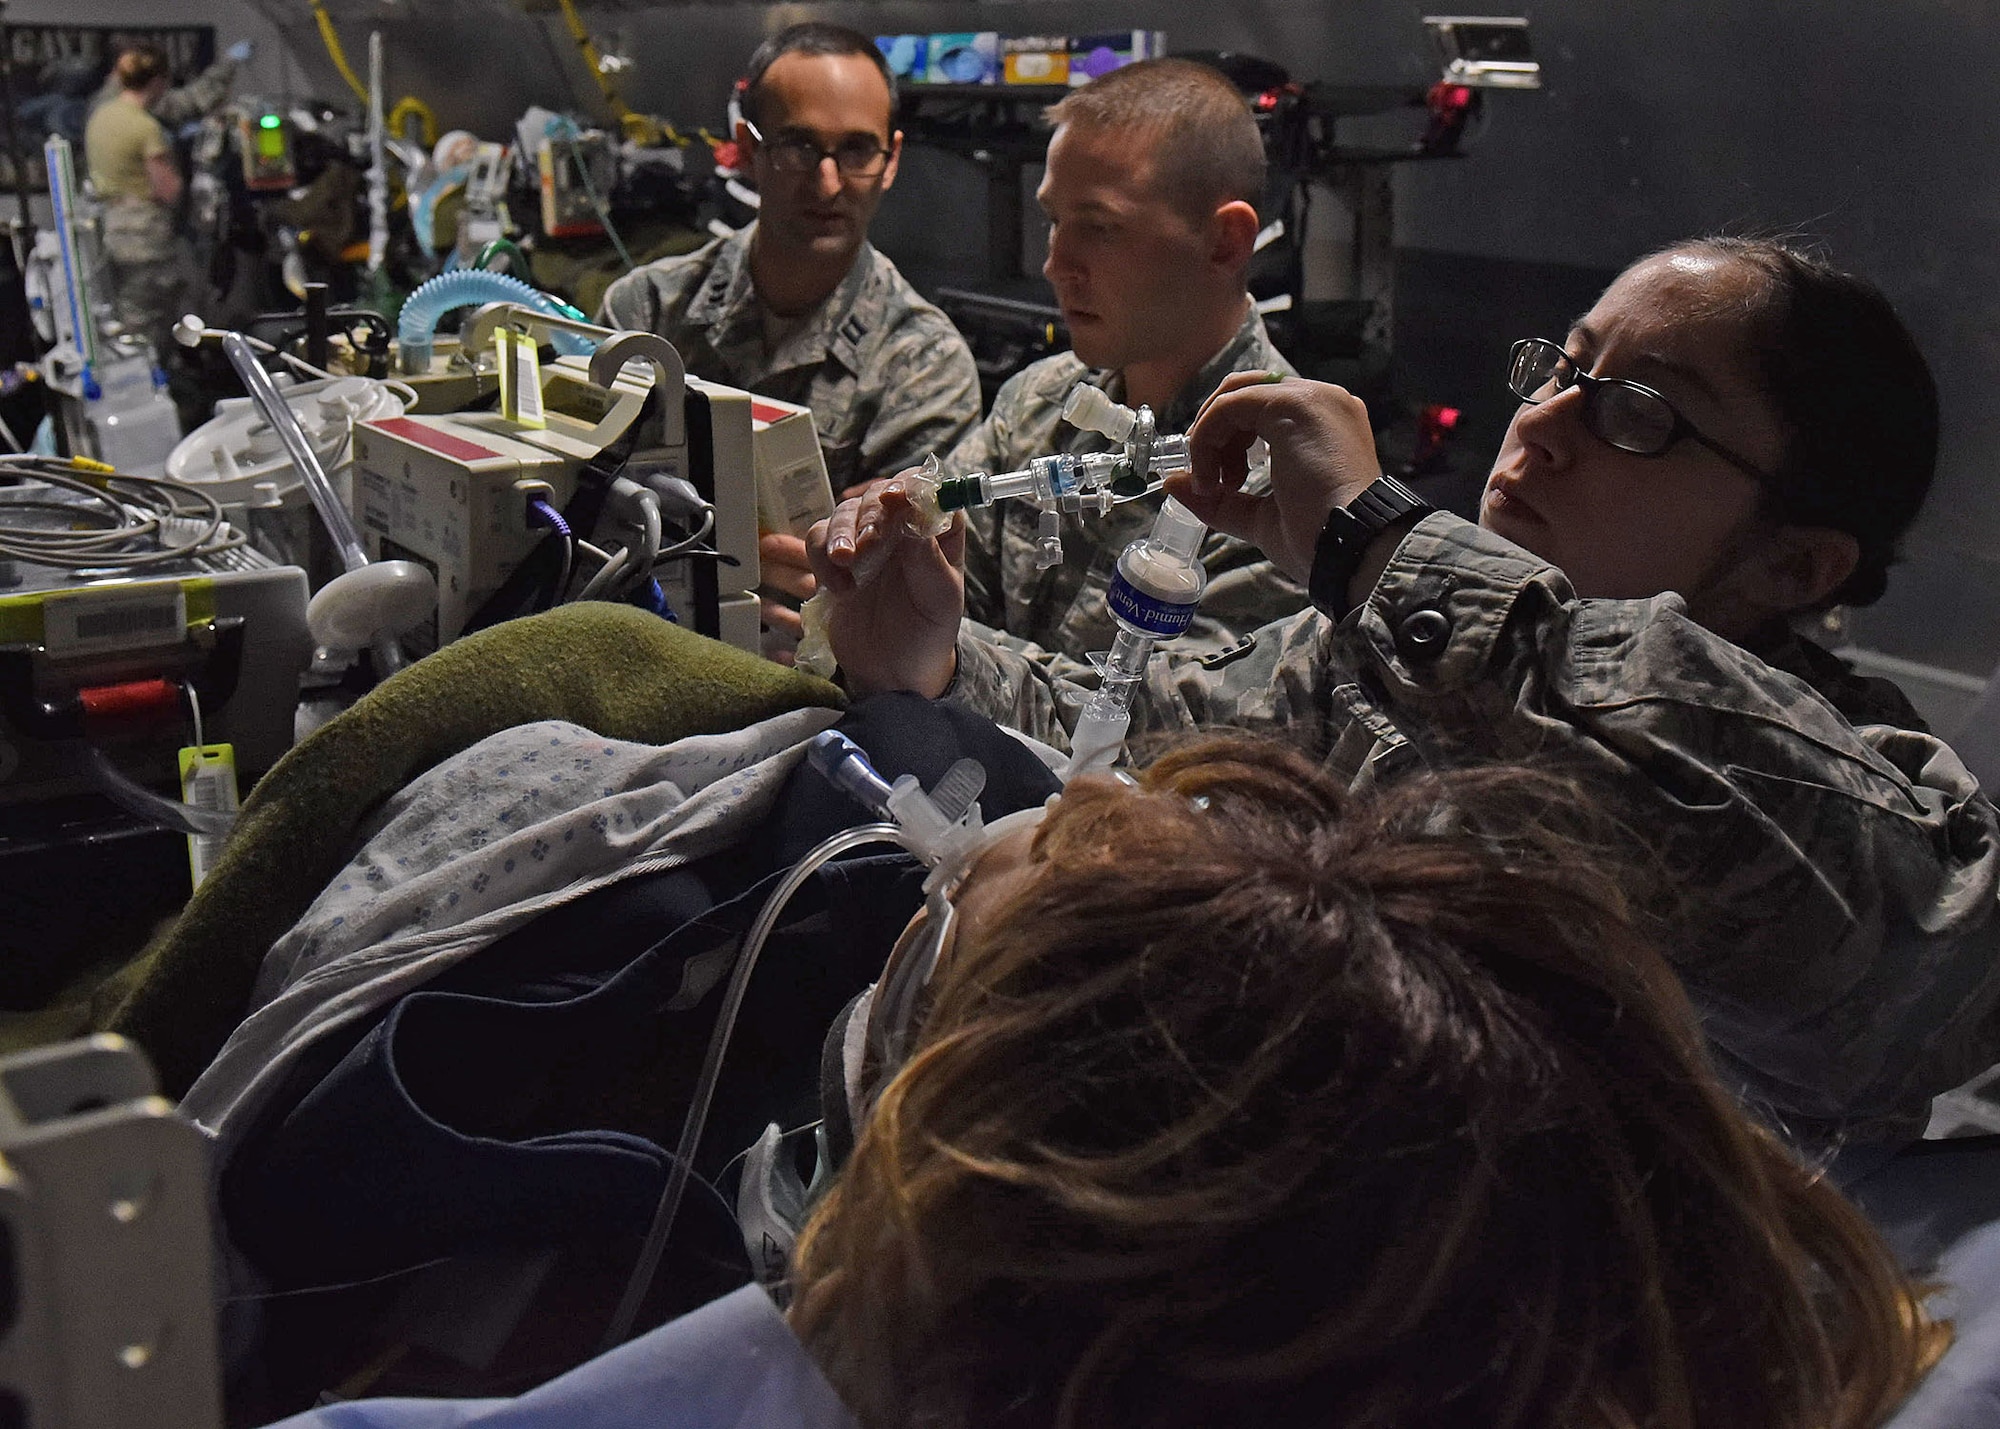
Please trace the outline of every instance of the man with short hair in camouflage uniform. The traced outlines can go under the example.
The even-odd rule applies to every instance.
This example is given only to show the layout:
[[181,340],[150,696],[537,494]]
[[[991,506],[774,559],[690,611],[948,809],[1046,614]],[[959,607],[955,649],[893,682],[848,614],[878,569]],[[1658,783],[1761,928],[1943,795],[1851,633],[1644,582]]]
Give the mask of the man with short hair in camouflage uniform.
[[[1687,985],[1723,1074],[1774,1128],[1820,1150],[1857,1140],[1891,1144],[1922,1132],[1931,1098],[2000,1061],[2000,816],[1965,767],[1886,681],[1864,680],[1793,630],[1793,620],[1829,605],[1872,602],[1930,486],[1938,447],[1937,391],[1919,349],[1878,289],[1779,243],[1715,238],[1676,246],[1628,268],[1565,340],[1517,343],[1507,381],[1521,402],[1487,483],[1478,526],[1427,508],[1379,474],[1365,407],[1343,390],[1291,379],[1233,376],[1189,433],[1194,473],[1168,485],[1204,521],[1252,542],[1310,588],[1317,609],[1263,627],[1233,649],[1195,658],[1156,653],[1132,709],[1140,732],[1235,724],[1305,742],[1358,788],[1432,769],[1530,761],[1565,772],[1609,815],[1632,873],[1628,892]],[[909,496],[891,481],[842,506],[812,541],[832,648],[852,694],[895,689],[957,700],[1025,733],[1062,744],[1097,682],[1088,666],[1053,652],[1004,648],[964,622],[963,527],[935,539],[911,533]],[[1243,491],[1246,448],[1259,436],[1272,446],[1268,492]]]
[[[1257,238],[1266,161],[1256,124],[1236,87],[1208,65],[1161,59],[1118,69],[1077,90],[1048,112],[1055,129],[1038,198],[1052,225],[1045,269],[1072,336],[1073,350],[1032,364],[1000,389],[988,418],[943,460],[950,474],[1020,469],[1037,455],[1102,451],[1106,440],[1060,421],[1063,405],[1078,384],[1094,385],[1128,406],[1150,405],[1161,433],[1183,432],[1228,373],[1250,370],[1293,370],[1272,345],[1243,281]],[[1116,632],[1103,596],[1121,550],[1149,529],[1162,499],[1156,495],[1100,515],[1064,517],[1062,564],[1037,568],[1038,513],[1030,503],[1015,501],[974,513],[966,549],[969,616],[1007,636],[1078,657],[1109,647]],[[1181,649],[1211,649],[1305,604],[1301,588],[1240,540],[1213,533],[1202,548],[1210,586]]]
[[[758,222],[745,232],[628,274],[608,290],[598,320],[612,327],[653,331],[671,340],[696,376],[811,408],[835,492],[896,472],[950,446],[979,418],[978,374],[966,342],[943,313],[922,298],[866,239],[869,221],[896,175],[903,135],[893,131],[894,82],[872,40],[841,27],[810,22],[789,28],[760,47],[751,60],[736,137],[761,198]],[[782,584],[788,567],[810,593],[802,541],[789,533],[765,533],[766,582]],[[763,610],[767,626],[797,634],[797,614],[767,597]]]

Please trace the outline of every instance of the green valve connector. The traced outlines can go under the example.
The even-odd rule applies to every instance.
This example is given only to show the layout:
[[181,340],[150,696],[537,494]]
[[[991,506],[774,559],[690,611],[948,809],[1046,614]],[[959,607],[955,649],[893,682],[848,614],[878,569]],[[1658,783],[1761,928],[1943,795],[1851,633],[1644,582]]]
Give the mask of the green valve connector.
[[976,475],[972,477],[947,478],[938,483],[936,495],[937,504],[941,511],[948,512],[973,509],[981,503],[981,483]]

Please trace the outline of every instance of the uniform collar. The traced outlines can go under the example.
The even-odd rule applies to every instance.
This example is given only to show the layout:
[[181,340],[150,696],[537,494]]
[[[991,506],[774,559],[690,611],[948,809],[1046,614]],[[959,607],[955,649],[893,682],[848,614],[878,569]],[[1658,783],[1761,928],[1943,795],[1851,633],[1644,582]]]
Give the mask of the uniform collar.
[[717,241],[710,259],[706,278],[687,309],[688,319],[706,326],[715,327],[733,323],[746,313],[754,316],[755,296],[749,273],[748,258],[750,240],[755,228],[754,224],[733,235]]
[[711,345],[739,370],[757,369],[767,373],[820,365],[830,356],[858,377],[862,365],[858,349],[870,330],[858,302],[876,267],[876,251],[864,240],[842,282],[770,356],[764,355],[762,316],[748,261],[755,224],[720,242],[703,287],[688,308],[688,320],[709,329]]
[[1878,724],[1927,733],[1928,727],[1903,692],[1889,680],[1860,675],[1844,660],[1787,626],[1778,626],[1760,639],[1745,642],[1746,649],[1769,665],[1804,682],[1822,696],[1853,725]]
[[[1244,320],[1223,347],[1188,381],[1163,412],[1156,414],[1158,430],[1164,433],[1185,433],[1202,406],[1232,372],[1276,365],[1286,372],[1291,370],[1271,344],[1261,315],[1246,295]],[[1116,402],[1126,402],[1124,377],[1118,369],[1086,369],[1081,379],[1103,391]],[[1065,389],[1072,383],[1067,380],[1062,384]]]

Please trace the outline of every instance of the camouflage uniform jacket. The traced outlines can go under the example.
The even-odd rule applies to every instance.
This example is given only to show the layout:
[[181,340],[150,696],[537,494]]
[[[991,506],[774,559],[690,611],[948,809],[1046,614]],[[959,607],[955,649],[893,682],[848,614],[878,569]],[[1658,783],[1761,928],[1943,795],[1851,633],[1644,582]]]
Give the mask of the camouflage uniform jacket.
[[754,227],[692,253],[648,265],[618,280],[607,292],[598,320],[608,326],[657,332],[675,345],[694,376],[811,408],[835,494],[856,482],[892,474],[952,445],[979,418],[978,374],[968,347],[949,319],[905,282],[892,262],[864,243],[844,281],[774,353],[766,354],[762,313],[747,261]]
[[[1233,650],[1190,661],[1157,654],[1135,704],[1135,730],[1229,725],[1288,730],[1359,788],[1416,768],[1530,760],[1575,775],[1634,837],[1669,886],[1646,900],[1653,934],[1678,968],[1703,1020],[1720,1070],[1749,1106],[1809,1144],[1920,1133],[1930,1099],[2000,1060],[2000,816],[1951,749],[1927,733],[1894,686],[1860,679],[1818,648],[1788,635],[1761,658],[1691,622],[1677,594],[1645,600],[1577,600],[1559,570],[1455,516],[1434,513],[1405,537],[1369,599],[1335,626],[1314,611],[1264,627]],[[1088,692],[1074,661],[1002,649],[966,632],[951,696],[1027,733],[1059,743]]]
[[[1064,516],[1065,561],[1044,571],[1035,567],[1038,511],[1028,502],[1014,501],[972,513],[966,554],[968,615],[1018,640],[1077,656],[1109,648],[1117,631],[1104,600],[1120,552],[1150,528],[1163,498],[1157,494],[1116,507],[1105,516]],[[1106,439],[1061,421],[1062,407],[1074,386],[1087,382],[1124,401],[1124,377],[1115,371],[1088,368],[1072,353],[1063,353],[1038,361],[1008,381],[996,395],[991,413],[943,461],[949,474],[1018,470],[1040,455],[1105,451]],[[1306,604],[1306,592],[1242,541],[1211,533],[1201,552],[1211,580],[1195,620],[1177,648],[1198,653],[1219,647],[1274,618],[1295,612]],[[1203,404],[1231,372],[1251,370],[1295,371],[1271,344],[1260,315],[1249,306],[1236,334],[1156,418],[1160,433],[1184,433]]]

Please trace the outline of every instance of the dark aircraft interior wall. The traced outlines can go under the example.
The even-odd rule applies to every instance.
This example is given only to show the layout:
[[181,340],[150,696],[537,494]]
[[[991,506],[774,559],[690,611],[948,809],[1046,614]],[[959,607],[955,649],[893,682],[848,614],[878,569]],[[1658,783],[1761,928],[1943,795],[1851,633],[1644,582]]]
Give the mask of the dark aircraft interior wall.
[[[1460,161],[1402,166],[1397,176],[1398,358],[1423,397],[1464,406],[1482,463],[1507,412],[1498,369],[1512,337],[1560,331],[1620,266],[1655,246],[1702,231],[1790,231],[1825,239],[1835,259],[1880,281],[1916,331],[1940,378],[1946,439],[1935,495],[1884,604],[1855,618],[1853,639],[1894,656],[1985,677],[2000,654],[2000,418],[2000,278],[1998,132],[1979,81],[2000,62],[2000,33],[1983,6],[1960,0],[1817,0],[1784,6],[1715,0],[1662,5],[1633,0],[1544,0],[1529,12],[1546,89],[1490,96],[1485,125]],[[728,85],[758,38],[801,17],[831,18],[874,33],[989,28],[1020,34],[1146,26],[1164,29],[1173,48],[1239,50],[1279,60],[1301,79],[1423,83],[1437,71],[1418,5],[1361,0],[1241,0],[1231,5],[1170,0],[891,4],[586,6],[588,24],[634,62],[626,93],[636,107],[717,128]],[[366,28],[379,22],[390,39],[390,92],[422,95],[445,123],[500,137],[529,102],[576,109],[592,93],[555,13],[531,17],[501,0],[328,0],[353,55],[364,54]],[[876,240],[923,286],[979,277],[985,233],[983,178],[965,159],[915,153],[877,221]],[[171,12],[216,22],[221,37],[286,35],[289,55],[259,54],[256,83],[340,92],[302,0],[19,0],[9,18],[120,19]]]

